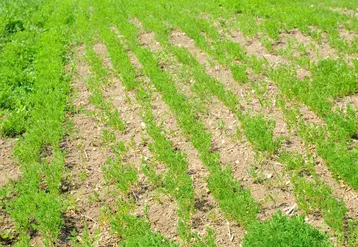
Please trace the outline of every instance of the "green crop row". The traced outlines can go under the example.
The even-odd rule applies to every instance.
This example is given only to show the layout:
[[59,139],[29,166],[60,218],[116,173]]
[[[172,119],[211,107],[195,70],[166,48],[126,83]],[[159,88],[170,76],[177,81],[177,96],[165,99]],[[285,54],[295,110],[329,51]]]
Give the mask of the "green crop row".
[[[263,119],[259,117],[256,119],[244,118],[243,124],[246,131],[244,131],[248,138],[254,145],[260,151],[268,151],[271,149],[264,145],[267,143],[272,147],[276,146],[272,142],[272,130]],[[345,214],[346,208],[335,199],[331,195],[327,186],[322,188],[327,192],[315,195],[318,200],[327,197],[331,203],[327,205],[320,205],[318,206],[324,213],[335,208],[340,212],[341,218],[334,219],[331,214],[329,219],[327,220],[331,226],[337,230],[342,230],[343,224],[342,218]],[[210,88],[209,82],[214,80],[209,77],[204,75],[203,70],[199,68],[198,70],[193,72],[195,79],[199,80],[198,85],[202,81],[206,82],[205,86]],[[190,66],[194,70],[199,66],[197,62],[192,60],[187,56],[185,59],[178,59]],[[297,193],[297,195],[311,197],[316,194],[308,194],[301,190],[301,194]],[[299,182],[296,176],[291,179],[298,183]],[[155,33],[159,34],[166,32],[163,30]],[[217,94],[220,99],[220,95],[224,95],[224,93],[220,94]],[[230,108],[230,103],[225,102]],[[163,37],[158,40],[166,40]],[[262,126],[262,130],[260,133],[259,131]],[[337,220],[334,222],[329,222],[330,220],[332,221]],[[261,142],[260,138],[264,138]],[[268,142],[263,141],[267,139]],[[236,102],[234,100],[230,102]],[[235,109],[233,106],[231,109]],[[311,187],[313,189],[313,183]],[[254,143],[257,141],[257,144]],[[315,204],[310,205],[314,206]],[[219,86],[216,88],[220,88]],[[215,89],[214,92],[215,95]],[[334,206],[337,205],[337,207]]]
[[[150,147],[153,154],[155,154],[156,158],[168,166],[169,170],[163,179],[165,189],[176,198],[179,206],[178,212],[179,218],[178,228],[179,234],[184,241],[188,244],[191,242],[196,246],[208,246],[202,240],[190,231],[190,219],[194,209],[194,200],[192,180],[187,173],[188,165],[185,155],[183,153],[174,151],[172,144],[163,136],[160,128],[156,125],[154,117],[151,111],[149,91],[147,93],[148,87],[145,91],[143,88],[136,92],[138,100],[142,106],[144,115],[144,122],[149,135],[153,138],[153,142]],[[113,47],[110,50],[111,57],[114,62],[115,69],[121,73],[125,85],[129,88],[128,85],[138,85],[138,83],[134,83],[130,80],[133,80],[134,76],[124,77],[124,75],[133,73],[134,69],[130,63],[127,53],[119,53],[125,49],[118,45],[119,40],[117,40],[117,46],[111,39],[107,39],[109,47]],[[208,244],[213,241],[209,235]],[[118,54],[122,54],[120,58]],[[150,173],[148,169],[146,169]]]
[[[345,159],[348,163],[343,162],[342,158],[338,159],[334,152],[330,143],[337,138],[330,139],[328,144],[325,139],[321,146],[324,150],[319,153],[327,162],[330,167],[334,167],[333,172],[344,178],[351,186],[355,187],[356,177],[356,173],[347,172],[357,166],[354,165],[356,153],[346,151],[352,141],[348,139],[355,136],[357,131],[357,122],[355,114],[352,110],[348,110],[348,115],[333,112],[329,98],[336,97],[353,93],[357,90],[356,77],[356,72],[349,67],[346,62],[339,60],[324,60],[313,66],[311,70],[313,75],[312,82],[306,80],[304,84],[299,80],[293,80],[294,76],[282,69],[274,70],[266,66],[262,66],[262,63],[257,64],[256,61],[260,61],[251,56],[251,58],[245,58],[234,54],[242,54],[242,48],[235,46],[231,42],[218,39],[218,34],[210,25],[205,24],[202,19],[199,23],[191,16],[195,16],[190,12],[186,13],[176,12],[174,7],[169,8],[171,12],[163,11],[168,7],[164,4],[162,5],[156,5],[154,11],[158,13],[166,13],[161,16],[157,14],[155,18],[162,18],[173,23],[174,27],[178,25],[194,40],[197,46],[207,52],[224,65],[232,68],[232,61],[236,59],[243,59],[242,62],[247,62],[247,66],[251,68],[257,73],[267,74],[279,84],[281,92],[285,95],[293,95],[296,97],[301,97],[303,102],[307,104],[323,116],[330,127],[330,137],[333,135],[340,139],[340,146],[339,155],[346,153],[350,158]],[[156,31],[158,40],[167,44],[170,28],[162,29],[163,24],[159,19],[156,24],[149,22],[148,26]],[[221,100],[230,101],[234,101],[232,96],[227,96],[221,89],[216,91],[218,96]],[[213,43],[212,47],[201,34],[202,29],[212,38],[219,41]],[[185,15],[185,23],[181,18],[171,19]],[[188,62],[186,57],[182,62]],[[233,104],[225,103],[229,107]],[[207,77],[206,82],[210,80]],[[194,23],[197,25],[190,25]],[[324,83],[327,81],[331,83]],[[234,70],[231,71],[235,74]]]
[[164,183],[164,187],[177,201],[179,207],[178,212],[179,219],[178,228],[179,235],[185,242],[190,242],[190,216],[193,212],[194,202],[193,186],[191,178],[187,173],[188,165],[184,153],[174,151],[173,144],[163,136],[161,128],[156,125],[155,119],[151,110],[150,99],[150,93],[148,88],[144,89],[142,84],[140,88],[138,82],[134,74],[139,74],[131,63],[125,48],[120,42],[114,31],[109,30],[110,23],[106,23],[102,28],[103,38],[106,44],[109,48],[109,52],[115,71],[121,75],[123,82],[127,89],[137,89],[137,99],[142,107],[143,115],[143,120],[146,126],[146,130],[153,141],[150,145],[150,149],[157,160],[164,163],[169,169],[163,179]]
[[333,172],[342,178],[354,188],[356,188],[357,174],[355,170],[357,159],[357,154],[355,150],[349,151],[358,129],[357,122],[357,117],[354,111],[349,108],[347,113],[333,111],[332,99],[343,96],[355,93],[357,90],[357,75],[356,66],[352,67],[342,60],[326,59],[310,66],[310,70],[312,75],[312,79],[298,80],[295,70],[288,66],[274,70],[267,71],[270,77],[278,83],[281,92],[290,99],[294,98],[306,104],[319,115],[323,117],[328,126],[327,128],[321,128],[318,132],[312,128],[307,129],[304,135],[306,140],[317,145],[319,154],[326,160],[328,165]]
[[[208,184],[215,197],[217,197],[222,207],[227,214],[244,224],[246,223],[256,215],[257,207],[248,191],[242,190],[232,178],[229,171],[222,171],[218,162],[218,154],[211,152],[211,137],[204,129],[203,124],[197,121],[195,116],[191,110],[192,106],[190,106],[183,95],[178,93],[168,74],[161,71],[157,64],[158,64],[151,52],[137,45],[132,48],[136,53],[138,58],[144,66],[144,70],[158,91],[163,94],[163,99],[176,115],[177,119],[179,123],[192,141],[193,145],[197,148],[203,161],[212,173],[208,180]],[[130,40],[129,34],[135,33],[135,27],[132,25],[123,21],[119,27],[122,34]],[[233,209],[229,214],[229,207]],[[233,188],[232,192],[227,188]],[[241,211],[240,208],[247,208]],[[250,214],[246,214],[248,210]],[[241,214],[245,212],[245,215]]]
[[[151,231],[149,222],[147,220],[138,218],[132,214],[135,205],[130,196],[130,191],[138,182],[138,171],[130,164],[122,164],[121,157],[127,152],[127,148],[124,142],[116,140],[116,130],[125,131],[124,124],[122,129],[104,130],[104,140],[107,146],[112,150],[114,157],[108,158],[102,167],[106,178],[108,182],[116,184],[120,191],[120,195],[117,201],[117,210],[115,214],[111,216],[111,224],[112,230],[118,234],[122,239],[119,244],[122,246],[156,246],[159,244],[162,246],[179,246],[167,240],[159,234]],[[108,83],[108,74],[113,73],[133,71],[128,59],[127,53],[118,53],[117,49],[121,49],[121,45],[112,39],[111,32],[107,32],[110,27],[103,22],[98,22],[97,19],[101,17],[101,12],[94,12],[91,20],[87,19],[88,22],[84,22],[79,27],[79,31],[85,38],[88,47],[93,47],[93,35],[99,32],[105,43],[109,48],[109,54],[104,54],[110,56],[115,68],[114,71],[108,72],[109,68],[104,67],[100,58],[94,53],[92,48],[87,49],[87,53],[95,78],[93,81],[89,81],[89,88],[103,97],[102,90]],[[133,83],[134,76],[125,73],[126,77],[123,77],[124,85],[129,88],[133,88],[136,84]],[[100,113],[107,109],[94,102]],[[82,32],[87,29],[86,24],[91,26],[91,32]],[[85,13],[81,13],[81,18],[86,18]],[[89,7],[88,3],[83,3],[83,7]],[[105,119],[101,119],[103,123],[107,123]],[[120,70],[116,69],[120,64]]]
[[[144,66],[144,70],[147,74],[152,80],[158,91],[162,93],[164,99],[174,112],[176,113],[178,121],[181,125],[184,130],[187,134],[192,135],[193,129],[192,127],[190,132],[187,130],[180,119],[180,113],[173,107],[179,106],[179,102],[173,106],[171,105],[171,101],[174,101],[176,97],[180,98],[183,96],[178,94],[175,89],[172,89],[173,85],[163,85],[164,81],[168,81],[171,79],[166,76],[166,73],[160,70],[156,70],[153,66],[149,67],[150,64],[157,64],[159,63],[154,61],[155,57],[151,58],[150,63],[146,64],[146,61],[143,57],[141,61],[141,51],[144,50],[145,58],[148,59],[150,55],[144,48],[139,47],[138,43],[137,45],[133,46],[132,50],[137,51],[137,55],[139,59]],[[225,176],[224,174],[227,172],[215,172],[215,173],[209,177],[208,181],[209,183],[209,187],[214,195],[219,201],[220,205],[225,213],[227,209],[232,210],[232,204],[228,202],[226,198],[231,198],[233,194],[228,190],[223,190],[219,187],[211,186],[217,184],[227,188],[233,186],[235,187],[235,182],[231,179],[230,172]],[[129,43],[133,42],[134,38],[135,29],[133,25],[126,23],[126,20],[120,20],[121,25],[118,26],[122,34],[130,40]],[[206,150],[201,146],[195,145],[195,136],[191,137],[194,146],[198,149],[199,153]],[[172,93],[172,99],[166,99],[166,90]],[[126,25],[131,27],[131,31],[126,35],[124,30],[126,30]],[[157,86],[155,79],[161,79],[162,83],[158,83]],[[232,214],[234,215],[242,210],[242,209],[238,211],[235,210]],[[229,180],[222,181],[218,181],[226,178]],[[148,71],[149,69],[153,70],[157,73],[153,73],[152,71]],[[181,107],[182,112],[186,108]],[[203,159],[204,163],[209,159]],[[214,168],[207,167],[211,170]],[[245,200],[242,196],[241,200]],[[326,238],[321,235],[324,240]],[[206,163],[207,166],[211,163]],[[164,88],[168,86],[168,89]],[[313,232],[317,231],[313,229]],[[235,195],[235,188],[234,192]]]
[[[336,49],[344,54],[357,53],[357,39],[350,43],[339,36],[339,26],[342,25],[348,30],[353,32],[357,30],[358,24],[356,19],[351,16],[330,10],[336,6],[340,5],[336,3],[319,3],[316,1],[304,1],[287,4],[287,0],[277,1],[267,1],[247,0],[238,2],[232,1],[223,1],[221,2],[211,1],[204,4],[199,2],[192,5],[191,9],[194,16],[200,13],[204,12],[214,16],[214,20],[225,20],[230,19],[234,21],[229,25],[238,28],[247,35],[255,35],[261,33],[271,39],[278,40],[280,32],[286,32],[296,28],[302,31],[304,34],[312,36],[316,40],[321,41],[323,37],[322,33],[326,33],[328,42]],[[354,9],[354,3],[350,7]]]
[[[2,199],[6,210],[15,224],[15,228],[19,235],[16,246],[29,246],[30,232],[35,231],[41,233],[43,244],[50,246],[55,242],[60,233],[62,223],[62,214],[65,208],[65,203],[62,199],[60,188],[64,167],[64,155],[60,147],[60,143],[65,133],[65,128],[64,124],[70,83],[65,71],[66,53],[71,40],[71,28],[73,24],[75,5],[72,1],[29,1],[28,10],[24,10],[24,16],[19,15],[20,8],[27,6],[24,0],[12,3],[17,7],[6,1],[7,7],[15,7],[14,12],[10,9],[6,16],[5,28],[7,32],[6,42],[2,43],[1,52],[1,67],[3,78],[1,82],[1,95],[4,104],[1,105],[1,111],[5,112],[6,120],[2,129],[3,135],[12,136],[24,133],[15,148],[14,153],[21,167],[22,179],[13,184]],[[54,7],[59,7],[58,11],[53,11]],[[39,10],[44,15],[38,15]],[[19,100],[13,104],[13,100]]]

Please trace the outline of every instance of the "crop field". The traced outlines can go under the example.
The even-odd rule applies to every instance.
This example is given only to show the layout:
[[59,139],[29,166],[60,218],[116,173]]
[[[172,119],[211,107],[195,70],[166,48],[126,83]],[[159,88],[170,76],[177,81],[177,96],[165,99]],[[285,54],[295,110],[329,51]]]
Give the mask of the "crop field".
[[358,0],[155,0],[0,0],[0,246],[147,247],[165,246],[176,247],[329,247],[358,247]]

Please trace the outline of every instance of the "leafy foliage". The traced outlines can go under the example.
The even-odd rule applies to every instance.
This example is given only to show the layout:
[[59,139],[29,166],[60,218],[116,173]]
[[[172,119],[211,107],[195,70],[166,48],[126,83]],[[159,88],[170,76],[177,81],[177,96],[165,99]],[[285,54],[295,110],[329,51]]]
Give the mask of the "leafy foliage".
[[305,246],[326,247],[331,246],[326,236],[313,227],[304,222],[304,218],[295,216],[291,218],[284,216],[279,212],[272,216],[272,219],[265,221],[261,223],[257,222],[250,225],[243,241],[243,246],[246,247],[256,246],[258,247],[262,246],[269,247],[273,246],[277,247],[284,246],[291,247]]

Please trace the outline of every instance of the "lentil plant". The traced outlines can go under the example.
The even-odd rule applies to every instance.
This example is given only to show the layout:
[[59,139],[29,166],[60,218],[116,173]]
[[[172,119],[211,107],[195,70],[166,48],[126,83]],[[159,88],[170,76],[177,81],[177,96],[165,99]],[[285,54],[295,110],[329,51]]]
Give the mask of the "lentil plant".
[[0,240],[0,246],[242,246],[358,246],[358,61],[358,22],[356,1],[220,0],[193,1],[86,0],[5,0],[0,3]]

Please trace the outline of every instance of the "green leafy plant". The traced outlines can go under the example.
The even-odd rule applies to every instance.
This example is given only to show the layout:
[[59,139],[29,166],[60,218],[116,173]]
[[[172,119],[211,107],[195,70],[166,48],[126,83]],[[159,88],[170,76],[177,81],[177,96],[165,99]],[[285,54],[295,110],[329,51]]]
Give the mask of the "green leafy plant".
[[333,246],[328,242],[328,237],[313,227],[306,223],[304,221],[303,217],[295,216],[291,218],[283,216],[281,212],[277,212],[271,219],[263,222],[256,222],[250,225],[243,241],[243,246],[247,247],[256,246],[258,247],[263,246],[267,247],[272,246],[278,247],[281,246],[326,246],[324,247]]

